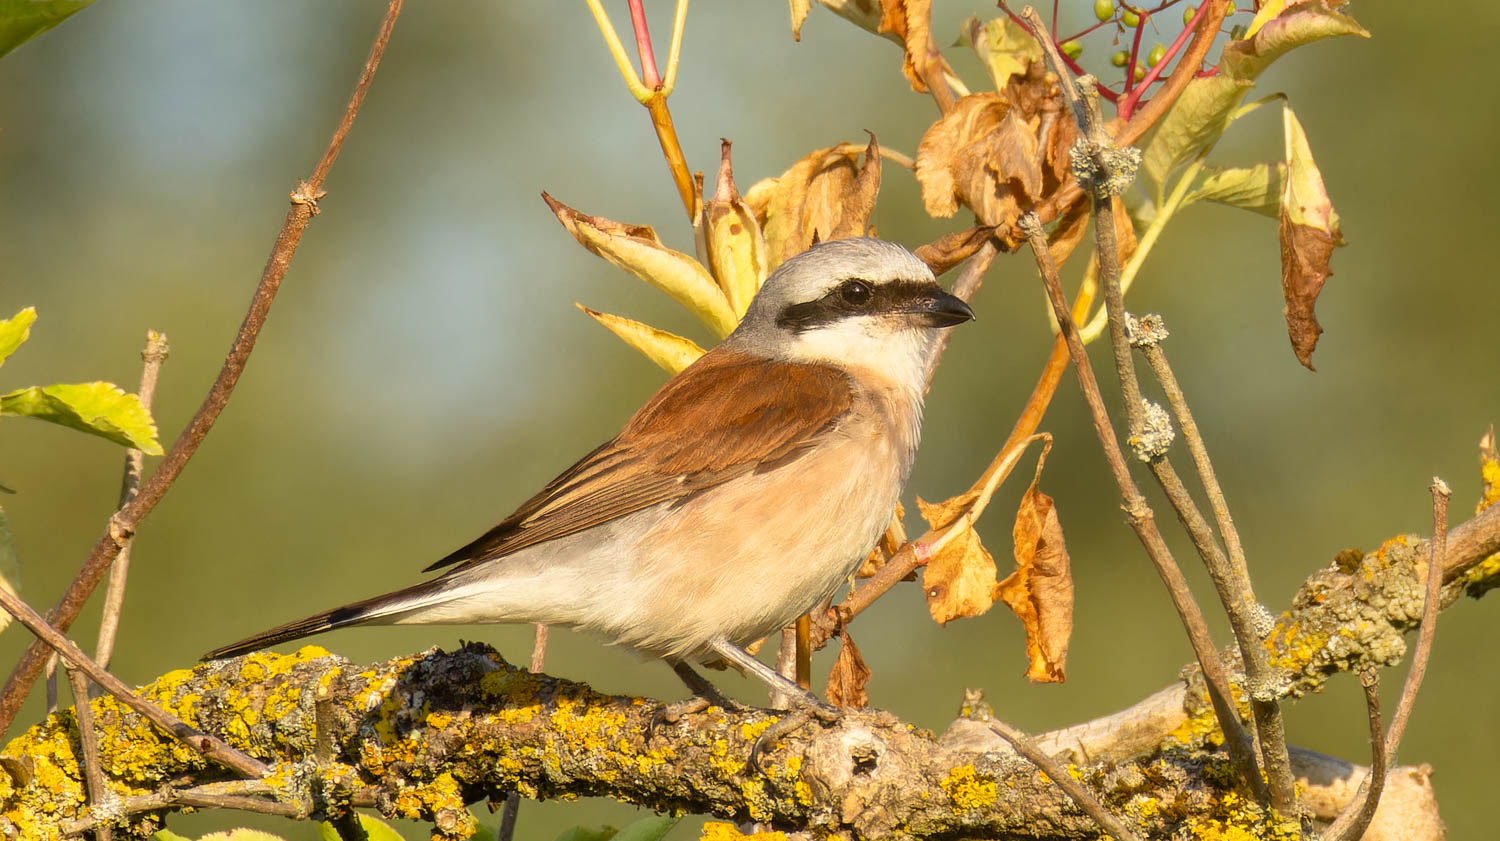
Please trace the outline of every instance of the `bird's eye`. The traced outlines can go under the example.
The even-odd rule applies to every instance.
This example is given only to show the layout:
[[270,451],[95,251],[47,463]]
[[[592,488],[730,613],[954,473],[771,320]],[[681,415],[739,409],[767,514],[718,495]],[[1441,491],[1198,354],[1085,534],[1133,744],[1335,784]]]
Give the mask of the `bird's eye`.
[[867,282],[859,280],[849,280],[840,285],[840,295],[844,302],[854,306],[863,306],[869,302],[873,294],[873,290]]

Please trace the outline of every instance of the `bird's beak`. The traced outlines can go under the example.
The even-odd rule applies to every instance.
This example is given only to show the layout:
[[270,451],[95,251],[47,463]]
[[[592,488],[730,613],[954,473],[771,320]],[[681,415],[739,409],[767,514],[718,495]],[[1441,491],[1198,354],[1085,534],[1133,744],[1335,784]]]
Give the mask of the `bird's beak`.
[[908,311],[916,322],[922,326],[934,328],[955,326],[975,318],[973,310],[961,299],[941,289],[935,289],[932,293],[913,302],[913,306]]

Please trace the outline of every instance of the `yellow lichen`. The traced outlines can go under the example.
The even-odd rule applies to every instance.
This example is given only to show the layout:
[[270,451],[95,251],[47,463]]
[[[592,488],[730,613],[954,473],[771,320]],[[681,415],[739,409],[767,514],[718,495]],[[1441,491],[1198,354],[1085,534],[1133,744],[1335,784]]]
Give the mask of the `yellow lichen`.
[[715,821],[709,821],[703,825],[700,841],[787,841],[787,835],[782,831],[759,832],[748,834],[741,833],[733,824]]
[[994,804],[998,798],[997,787],[993,779],[981,777],[972,764],[955,767],[940,784],[956,808],[961,811],[984,808]]

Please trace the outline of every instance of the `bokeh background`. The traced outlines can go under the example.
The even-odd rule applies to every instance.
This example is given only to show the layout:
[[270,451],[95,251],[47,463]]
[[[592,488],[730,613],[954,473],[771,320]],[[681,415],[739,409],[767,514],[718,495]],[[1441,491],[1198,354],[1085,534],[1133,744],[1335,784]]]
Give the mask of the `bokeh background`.
[[[576,246],[537,196],[544,189],[584,211],[655,226],[670,243],[691,252],[691,236],[644,113],[626,94],[583,3],[411,3],[234,400],[175,488],[140,531],[115,670],[132,683],[193,663],[202,651],[293,617],[417,580],[419,568],[485,529],[620,424],[665,376],[573,308],[574,300],[709,340],[688,316],[654,291]],[[1493,269],[1496,103],[1489,49],[1500,11],[1476,0],[1443,4],[1359,3],[1350,10],[1375,36],[1316,44],[1279,61],[1260,89],[1287,92],[1306,126],[1348,237],[1317,311],[1325,329],[1312,374],[1295,364],[1282,322],[1275,223],[1223,207],[1194,207],[1167,231],[1128,306],[1163,313],[1174,333],[1169,346],[1241,523],[1262,601],[1279,611],[1303,577],[1347,546],[1371,548],[1392,534],[1430,529],[1429,478],[1440,473],[1455,487],[1454,522],[1467,518],[1478,492],[1476,440],[1500,414]],[[165,441],[184,426],[219,366],[284,213],[287,191],[313,167],[352,85],[384,3],[220,4],[143,0],[93,6],[0,62],[0,312],[39,307],[33,339],[0,370],[0,387],[105,378],[134,388],[145,329],[167,330],[173,344],[156,403]],[[1059,503],[1078,579],[1078,623],[1066,685],[1027,685],[1021,628],[1002,611],[936,628],[912,585],[895,592],[852,629],[873,672],[872,701],[923,727],[942,729],[967,686],[984,688],[1001,716],[1033,732],[1112,712],[1171,682],[1190,653],[1155,576],[1126,526],[1070,375],[1044,425],[1057,439],[1043,484]],[[816,8],[795,44],[782,2],[694,4],[673,108],[691,166],[713,171],[720,137],[732,138],[741,187],[783,170],[809,149],[875,134],[909,155],[936,110],[901,79],[899,49]],[[967,486],[1005,437],[1050,345],[1030,259],[1001,258],[975,303],[980,321],[959,331],[930,398],[926,440],[907,494],[939,499]],[[1444,614],[1433,665],[1400,760],[1431,765],[1452,839],[1493,838],[1493,782],[1500,764],[1500,655],[1495,604],[1465,602]],[[50,606],[99,533],[117,497],[120,449],[48,424],[0,421],[0,476],[31,602]],[[548,670],[608,690],[678,698],[683,690],[668,669],[570,633],[554,633]],[[1368,756],[1357,684],[1348,677],[1288,709],[1295,742],[1362,761]],[[359,662],[479,637],[523,663],[529,628],[351,629],[318,641]],[[882,235],[914,246],[964,223],[924,218],[912,176],[889,164],[875,221]],[[638,809],[591,801],[525,805],[518,837],[547,839],[574,823],[631,821]],[[1230,165],[1279,157],[1280,118],[1269,108],[1236,126],[1215,157]],[[249,823],[308,840],[314,828],[219,814],[174,819],[184,834]],[[963,16],[996,13],[984,3],[940,3],[935,31],[949,44]],[[1015,486],[980,525],[1003,561]],[[953,48],[952,62],[977,90],[985,78],[972,54]],[[0,663],[10,664],[28,638],[16,627],[0,635]],[[664,61],[671,4],[648,3]],[[1084,62],[1107,72],[1108,40],[1088,42]],[[1093,4],[1066,0],[1064,17],[1084,21]],[[755,686],[728,680],[730,691],[757,699]],[[1385,677],[1392,701],[1402,673]],[[91,641],[94,616],[76,626]]]

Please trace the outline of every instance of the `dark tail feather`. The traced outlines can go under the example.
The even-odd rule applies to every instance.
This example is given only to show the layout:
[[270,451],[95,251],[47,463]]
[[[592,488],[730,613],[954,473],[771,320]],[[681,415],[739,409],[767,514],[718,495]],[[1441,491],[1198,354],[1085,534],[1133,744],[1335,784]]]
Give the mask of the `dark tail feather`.
[[434,598],[448,589],[440,578],[408,588],[336,608],[262,632],[235,643],[211,651],[201,657],[203,661],[219,659],[257,651],[279,643],[302,638],[333,629],[370,622],[408,611],[441,600]]

